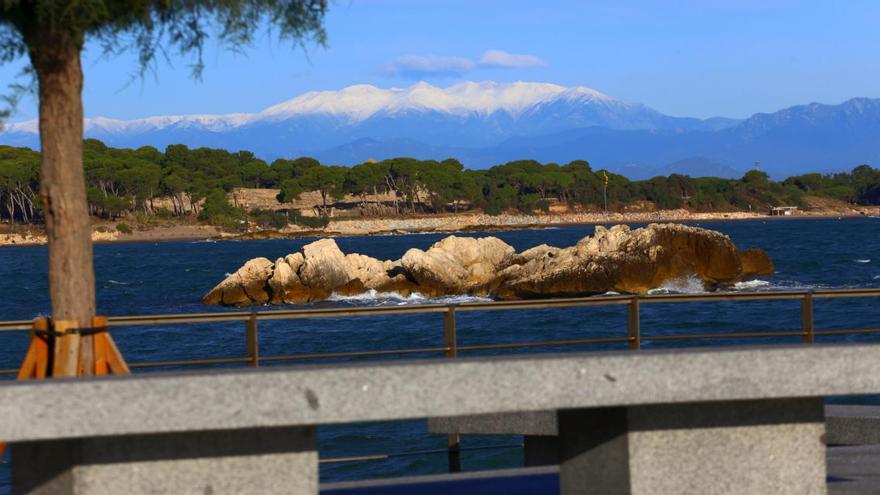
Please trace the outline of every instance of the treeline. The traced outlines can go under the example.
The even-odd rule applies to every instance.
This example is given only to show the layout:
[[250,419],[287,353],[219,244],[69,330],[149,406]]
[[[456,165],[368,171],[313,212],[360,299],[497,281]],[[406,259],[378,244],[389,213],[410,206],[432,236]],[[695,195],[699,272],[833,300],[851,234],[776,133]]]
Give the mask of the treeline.
[[[483,170],[466,170],[455,158],[441,161],[400,158],[360,164],[353,167],[326,166],[311,158],[277,159],[270,164],[247,151],[229,152],[224,150],[171,145],[163,152],[155,148],[123,149],[111,148],[96,139],[85,140],[84,160],[89,208],[94,216],[110,219],[131,215],[170,217],[196,215],[205,220],[230,226],[240,222],[244,212],[227,202],[227,193],[238,187],[279,188],[278,200],[284,202],[299,198],[304,192],[318,192],[322,201],[315,209],[324,218],[346,194],[356,198],[361,215],[393,213],[400,214],[451,212],[479,209],[491,214],[514,210],[524,212],[546,210],[557,204],[596,210],[620,210],[635,203],[649,201],[661,209],[687,208],[698,211],[760,210],[779,205],[805,206],[804,195],[817,195],[859,204],[880,204],[880,171],[864,164],[847,173],[799,175],[778,183],[756,169],[739,179],[695,178],[677,174],[638,181],[601,170],[594,171],[587,161],[577,160],[564,165],[527,160],[515,161]],[[39,192],[39,153],[27,148],[0,146],[0,219],[24,223],[42,222]],[[283,218],[259,211],[256,216],[275,225],[291,220],[310,222],[293,212]],[[378,198],[384,198],[382,208],[373,208]]]

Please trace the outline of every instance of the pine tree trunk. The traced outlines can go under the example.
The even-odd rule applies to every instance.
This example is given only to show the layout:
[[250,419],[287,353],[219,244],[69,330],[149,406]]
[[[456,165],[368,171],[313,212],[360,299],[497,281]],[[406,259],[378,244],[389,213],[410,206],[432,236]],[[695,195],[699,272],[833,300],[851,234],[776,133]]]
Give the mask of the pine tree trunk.
[[[83,115],[82,96],[83,77],[80,56],[82,42],[62,35],[43,34],[40,38],[41,43],[31,51],[31,61],[36,71],[39,85],[39,125],[42,155],[41,178],[41,194],[48,240],[49,290],[53,319],[78,320],[80,327],[90,327],[96,310],[91,229],[86,193],[83,164]],[[91,350],[91,337],[82,339],[82,349]]]

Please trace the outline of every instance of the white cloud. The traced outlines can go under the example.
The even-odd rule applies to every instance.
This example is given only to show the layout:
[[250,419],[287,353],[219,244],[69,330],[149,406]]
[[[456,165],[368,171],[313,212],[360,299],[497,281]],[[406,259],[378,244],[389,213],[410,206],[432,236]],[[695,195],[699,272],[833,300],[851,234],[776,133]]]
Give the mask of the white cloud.
[[536,56],[523,54],[513,54],[500,50],[488,50],[482,54],[478,64],[483,67],[504,68],[529,68],[545,66],[546,62],[542,59]]
[[517,69],[541,67],[547,65],[543,59],[533,55],[508,53],[502,50],[493,49],[485,51],[478,60],[474,61],[467,58],[450,56],[420,56],[414,55],[398,57],[386,65],[383,70],[386,75],[395,76],[401,76],[414,79],[418,79],[428,76],[458,76],[481,68],[504,69]]
[[463,74],[472,70],[476,67],[475,63],[468,59],[460,57],[436,56],[403,56],[395,59],[385,67],[385,71],[392,75],[401,75],[411,77],[418,77],[431,74],[440,75],[456,75]]

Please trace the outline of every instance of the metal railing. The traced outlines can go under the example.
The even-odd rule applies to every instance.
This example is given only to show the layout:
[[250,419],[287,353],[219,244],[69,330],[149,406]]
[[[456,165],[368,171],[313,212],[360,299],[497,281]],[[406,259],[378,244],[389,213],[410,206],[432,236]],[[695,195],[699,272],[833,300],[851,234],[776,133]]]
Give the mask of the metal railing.
[[[222,312],[108,317],[108,326],[113,330],[144,326],[158,326],[209,323],[243,322],[246,330],[246,356],[236,357],[128,363],[132,369],[227,364],[245,364],[252,367],[271,362],[415,354],[439,354],[447,358],[455,358],[460,353],[473,351],[620,343],[632,350],[641,349],[643,342],[780,337],[801,337],[804,343],[812,343],[820,336],[880,333],[880,328],[817,330],[814,324],[814,300],[821,299],[880,297],[880,289],[838,289],[838,290],[676,294],[636,296],[608,296],[538,300],[473,302],[457,304],[426,304],[422,305]],[[263,321],[417,314],[442,313],[444,323],[443,346],[429,347],[318,353],[305,353],[263,356],[259,349],[258,322]],[[582,338],[542,341],[459,345],[456,330],[457,314],[467,312],[589,307],[627,305],[627,333],[618,337]],[[778,300],[801,300],[801,330],[756,332],[692,333],[677,335],[643,335],[641,331],[641,305],[727,301],[773,301]],[[0,332],[26,332],[32,330],[32,320],[0,321]],[[14,374],[18,369],[0,369],[0,374]]]
[[[537,300],[473,302],[458,304],[427,304],[423,305],[253,311],[108,317],[110,330],[143,326],[235,322],[243,322],[245,326],[246,356],[236,357],[142,362],[128,363],[131,369],[166,367],[236,364],[258,367],[261,363],[416,354],[438,354],[446,358],[455,358],[462,352],[543,347],[555,347],[618,343],[625,344],[631,350],[640,350],[643,342],[782,337],[800,337],[804,344],[812,344],[819,336],[880,334],[880,328],[817,330],[814,323],[814,300],[821,299],[880,297],[880,289],[841,289],[836,290],[755,292],[724,292],[693,294],[669,294],[638,296],[607,296]],[[315,353],[304,353],[264,356],[259,353],[258,321],[418,314],[443,314],[443,345],[434,347]],[[627,305],[627,333],[618,337],[582,338],[542,341],[459,345],[456,326],[458,313],[491,311],[589,307]],[[703,333],[674,335],[643,335],[641,331],[641,305],[729,301],[774,301],[779,300],[801,300],[801,328],[797,330],[754,332]],[[448,441],[450,471],[457,471],[460,466],[460,439],[458,435],[450,435]],[[0,322],[0,332],[32,331],[33,322],[29,320]],[[337,462],[378,459],[384,455],[376,455],[336,459],[326,459],[321,462]],[[0,374],[15,374],[18,369],[0,369]]]

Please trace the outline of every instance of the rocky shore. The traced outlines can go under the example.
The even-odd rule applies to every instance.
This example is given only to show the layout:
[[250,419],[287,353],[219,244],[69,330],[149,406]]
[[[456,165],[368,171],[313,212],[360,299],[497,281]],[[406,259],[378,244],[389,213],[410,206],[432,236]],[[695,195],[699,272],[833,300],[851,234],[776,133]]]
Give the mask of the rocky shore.
[[344,235],[362,235],[389,232],[429,231],[448,232],[505,228],[541,227],[563,225],[642,223],[716,219],[734,220],[767,217],[763,215],[743,212],[717,213],[692,213],[683,209],[651,212],[602,213],[591,212],[573,213],[532,214],[510,214],[490,215],[484,214],[436,215],[421,217],[335,220],[326,229]]
[[[224,238],[223,233],[215,227],[207,225],[191,225],[187,224],[175,225],[167,225],[157,226],[129,232],[121,232],[111,225],[103,225],[92,231],[92,241],[96,243],[123,242],[144,242],[178,240],[195,240],[219,238]],[[0,246],[21,246],[46,244],[47,240],[45,233],[40,229],[33,228],[4,232],[0,231]]]
[[594,235],[583,238],[574,246],[564,248],[542,245],[517,253],[512,247],[495,237],[476,238],[449,236],[431,246],[428,250],[410,249],[398,260],[380,260],[356,253],[344,254],[333,239],[324,239],[305,245],[301,251],[273,261],[266,258],[253,258],[206,294],[203,299],[204,304],[234,305],[300,303],[325,299],[332,294],[353,295],[368,291],[395,292],[405,295],[416,292],[429,296],[465,294],[490,296],[507,299],[577,296],[599,294],[611,291],[640,294],[671,279],[694,275],[709,286],[730,284],[751,276],[773,274],[774,268],[768,255],[760,249],[738,250],[729,237],[716,231],[676,224],[653,224],[633,230],[623,224],[611,228],[597,227]]

